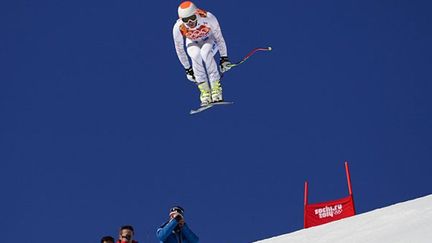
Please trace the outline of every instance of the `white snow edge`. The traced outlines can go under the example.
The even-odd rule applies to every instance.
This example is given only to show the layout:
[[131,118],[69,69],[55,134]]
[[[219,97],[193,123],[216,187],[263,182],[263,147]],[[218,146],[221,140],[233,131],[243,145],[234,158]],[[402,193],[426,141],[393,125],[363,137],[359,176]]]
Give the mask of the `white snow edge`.
[[256,243],[349,243],[428,243],[432,242],[432,194],[417,199],[404,202],[351,217],[323,225],[301,230],[291,233],[259,241]]

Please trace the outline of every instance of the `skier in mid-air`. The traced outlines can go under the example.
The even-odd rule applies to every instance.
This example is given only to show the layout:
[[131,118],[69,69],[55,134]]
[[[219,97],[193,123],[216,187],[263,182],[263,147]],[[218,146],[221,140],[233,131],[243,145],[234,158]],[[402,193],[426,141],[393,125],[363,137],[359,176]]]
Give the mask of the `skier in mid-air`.
[[[217,18],[209,12],[197,8],[195,4],[189,1],[181,2],[178,8],[178,14],[179,18],[174,25],[173,32],[175,47],[178,57],[186,72],[187,79],[197,84],[200,91],[200,96],[201,106],[207,106],[214,103],[223,101],[221,81],[221,77],[214,56],[219,51],[220,57],[220,71],[223,73],[229,70],[231,64],[228,58],[226,44],[221,31]],[[191,58],[192,66],[189,61],[188,56]]]

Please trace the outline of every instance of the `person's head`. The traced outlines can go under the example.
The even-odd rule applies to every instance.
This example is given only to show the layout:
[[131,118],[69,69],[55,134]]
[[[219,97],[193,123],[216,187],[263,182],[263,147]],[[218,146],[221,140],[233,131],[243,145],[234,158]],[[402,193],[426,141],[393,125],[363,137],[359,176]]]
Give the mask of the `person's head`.
[[175,219],[178,221],[178,227],[182,228],[185,223],[184,218],[184,209],[181,207],[179,206],[175,206],[170,209],[169,217],[170,215],[170,220]]
[[101,243],[114,243],[115,241],[113,237],[109,236],[105,236],[101,238]]
[[198,18],[196,14],[197,7],[196,6],[193,2],[189,1],[185,1],[181,3],[178,8],[178,14],[183,23],[187,25],[188,27],[193,28],[197,26],[197,18]]
[[174,218],[178,220],[179,221],[184,219],[184,209],[182,207],[178,206],[175,206],[171,208],[169,213],[170,219],[173,219]]
[[132,226],[130,225],[125,225],[121,227],[119,231],[119,240],[122,242],[133,242],[134,230]]
[[175,206],[171,208],[170,211],[170,215],[172,215],[176,213],[181,214],[183,217],[184,213],[184,209],[180,206]]

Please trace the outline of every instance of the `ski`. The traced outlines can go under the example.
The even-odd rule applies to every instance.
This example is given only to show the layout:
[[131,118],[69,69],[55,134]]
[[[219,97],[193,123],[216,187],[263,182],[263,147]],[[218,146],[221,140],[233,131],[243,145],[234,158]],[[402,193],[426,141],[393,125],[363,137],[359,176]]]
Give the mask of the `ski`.
[[194,114],[201,112],[210,108],[214,105],[213,104],[209,104],[209,105],[199,107],[199,108],[195,110],[191,110],[190,113],[191,115]]
[[218,102],[210,103],[213,105],[227,105],[234,104],[234,102],[228,101],[222,101]]
[[199,113],[212,107],[216,105],[229,105],[234,103],[235,102],[222,101],[220,102],[210,103],[210,104],[205,106],[199,107],[199,108],[195,110],[191,110],[190,113],[191,115]]

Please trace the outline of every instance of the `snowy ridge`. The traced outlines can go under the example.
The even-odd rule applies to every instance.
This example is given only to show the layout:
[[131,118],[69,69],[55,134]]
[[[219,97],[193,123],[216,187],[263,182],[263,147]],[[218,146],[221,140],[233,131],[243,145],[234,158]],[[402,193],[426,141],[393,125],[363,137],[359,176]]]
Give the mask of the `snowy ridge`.
[[397,204],[327,224],[307,229],[300,230],[295,232],[264,240],[256,241],[260,243],[357,243],[427,243],[432,242],[432,194],[424,197]]

